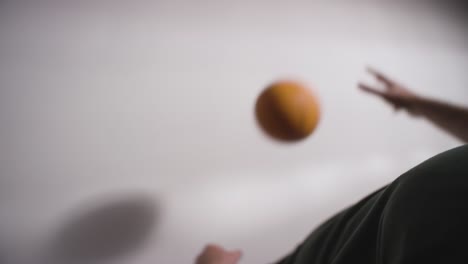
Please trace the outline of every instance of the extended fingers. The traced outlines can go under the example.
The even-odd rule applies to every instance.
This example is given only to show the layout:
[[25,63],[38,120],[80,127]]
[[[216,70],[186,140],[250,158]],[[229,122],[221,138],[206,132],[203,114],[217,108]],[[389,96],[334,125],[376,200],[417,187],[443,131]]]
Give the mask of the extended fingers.
[[375,95],[381,98],[392,105],[394,107],[395,111],[398,111],[401,107],[402,109],[402,102],[399,101],[398,98],[393,97],[392,95],[387,92],[383,91],[380,90],[363,83],[358,83],[358,87],[365,92]]
[[363,83],[359,83],[358,86],[360,89],[366,92],[371,94],[380,96],[381,97],[385,97],[386,95],[386,93],[380,90],[368,85]]
[[367,70],[370,74],[374,76],[375,78],[383,83],[388,87],[391,87],[395,85],[396,83],[392,80],[380,72],[372,68],[368,67]]

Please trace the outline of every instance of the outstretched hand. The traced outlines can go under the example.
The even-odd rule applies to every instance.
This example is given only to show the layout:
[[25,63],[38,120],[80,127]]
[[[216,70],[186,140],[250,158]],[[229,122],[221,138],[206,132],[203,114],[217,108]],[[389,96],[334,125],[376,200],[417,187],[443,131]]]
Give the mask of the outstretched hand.
[[363,83],[359,83],[359,88],[365,92],[379,97],[383,99],[387,102],[391,104],[396,110],[404,109],[409,113],[413,115],[420,115],[415,107],[415,102],[418,96],[407,88],[401,85],[387,77],[381,73],[373,69],[369,68],[366,70],[372,75],[380,82],[384,85],[384,89],[382,90]]
[[197,258],[195,264],[237,264],[243,254],[239,250],[233,251],[228,251],[217,245],[207,245]]

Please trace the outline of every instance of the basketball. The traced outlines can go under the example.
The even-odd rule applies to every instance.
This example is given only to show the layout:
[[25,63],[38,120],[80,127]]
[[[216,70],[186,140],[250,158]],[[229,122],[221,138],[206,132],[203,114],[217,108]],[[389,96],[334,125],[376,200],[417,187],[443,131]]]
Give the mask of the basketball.
[[279,81],[270,85],[260,93],[255,105],[255,112],[257,121],[262,130],[271,137],[278,140],[287,142],[303,140],[313,133],[318,124],[320,116],[320,111],[317,97],[309,88],[299,82],[291,81]]

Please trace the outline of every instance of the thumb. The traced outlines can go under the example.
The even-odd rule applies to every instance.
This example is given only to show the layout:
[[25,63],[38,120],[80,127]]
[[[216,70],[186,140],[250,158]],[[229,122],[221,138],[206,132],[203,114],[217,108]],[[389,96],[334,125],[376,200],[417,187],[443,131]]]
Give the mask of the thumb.
[[242,256],[242,252],[240,250],[237,250],[229,252],[229,259],[233,264],[236,263],[240,260]]

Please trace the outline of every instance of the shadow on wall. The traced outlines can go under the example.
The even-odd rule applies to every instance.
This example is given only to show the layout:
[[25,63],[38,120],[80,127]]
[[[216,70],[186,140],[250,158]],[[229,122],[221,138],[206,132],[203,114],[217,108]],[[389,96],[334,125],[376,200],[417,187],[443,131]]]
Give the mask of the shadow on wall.
[[124,196],[116,196],[112,199],[106,199],[95,201],[80,208],[72,214],[69,220],[65,222],[63,226],[59,228],[58,232],[53,238],[50,253],[54,263],[64,263],[71,264],[101,262],[131,253],[141,247],[147,239],[151,235],[158,218],[158,207],[156,203],[148,197],[141,195],[126,195]]
[[467,18],[466,13],[468,10],[468,2],[465,0],[448,0],[442,1],[436,0],[432,0],[430,1],[429,1],[433,6],[439,10],[446,11],[447,15],[454,16],[460,22],[465,26],[468,22],[468,16]]

